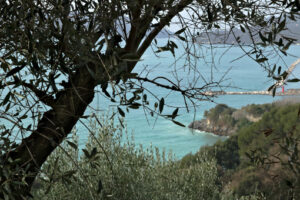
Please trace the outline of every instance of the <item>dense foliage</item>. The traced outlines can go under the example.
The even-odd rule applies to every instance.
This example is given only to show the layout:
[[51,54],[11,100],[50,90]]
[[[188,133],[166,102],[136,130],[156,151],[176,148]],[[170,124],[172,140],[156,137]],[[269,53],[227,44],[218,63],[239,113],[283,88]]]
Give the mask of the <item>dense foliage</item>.
[[221,123],[223,122],[224,123],[232,125],[233,121],[231,120],[231,116],[235,109],[231,108],[224,104],[218,104],[217,106],[213,108],[208,111],[205,111],[204,116],[205,117],[210,120],[214,122]]
[[245,196],[237,196],[231,192],[223,192],[220,186],[220,181],[218,165],[212,155],[208,152],[202,152],[195,155],[188,155],[180,160],[176,160],[171,153],[161,152],[156,147],[151,147],[146,149],[141,146],[137,147],[134,143],[134,138],[128,134],[124,126],[118,125],[109,117],[106,116],[101,119],[104,123],[100,126],[95,120],[90,123],[91,133],[84,149],[80,150],[78,148],[77,131],[73,131],[72,137],[65,141],[47,160],[33,185],[32,192],[34,199],[56,200],[57,199],[105,199],[144,200],[153,199],[158,200],[165,199],[176,200],[189,199],[194,200],[198,199],[225,200],[239,199],[240,200],[265,200],[263,193],[255,192]]
[[240,153],[243,154],[252,150],[260,148],[263,151],[268,151],[272,142],[272,140],[284,137],[284,135],[291,131],[294,126],[296,126],[294,131],[296,135],[299,135],[300,124],[298,124],[298,120],[297,116],[299,108],[298,104],[293,105],[279,106],[274,106],[270,111],[265,113],[260,121],[250,126],[242,128],[238,133],[238,141],[240,149]]
[[78,146],[76,136],[67,141],[48,158],[47,162],[43,165],[42,170],[34,185],[33,193],[36,199],[99,199],[120,199],[129,200],[168,199],[172,200],[177,199],[219,199],[218,188],[216,184],[217,178],[217,170],[215,161],[207,156],[198,156],[192,166],[183,167],[173,158],[171,154],[167,155],[163,152],[159,152],[157,148],[144,149],[141,147],[137,149],[133,142],[133,138],[129,138],[124,128],[120,125],[115,125],[113,121],[107,119],[101,121],[106,121],[102,127],[95,123],[91,123],[90,127],[93,132],[90,136],[83,152],[78,150]]
[[[300,191],[300,183],[299,179],[300,175],[300,138],[299,107],[299,103],[295,103],[291,104],[283,102],[275,102],[277,103],[262,105],[251,105],[241,109],[251,110],[251,113],[263,114],[260,120],[251,124],[247,124],[239,129],[236,135],[231,137],[223,142],[219,142],[211,147],[203,147],[196,155],[205,153],[215,158],[218,166],[218,172],[220,180],[220,184],[224,192],[230,191],[239,196],[248,195],[258,192],[262,192],[266,195],[267,199],[297,199]],[[192,155],[184,157],[185,163],[194,159]],[[262,112],[263,108],[269,110],[269,112]]]
[[[101,125],[96,121],[92,121],[89,126],[90,134],[84,149],[78,150],[77,130],[73,132],[73,137],[67,140],[48,158],[34,184],[32,192],[35,199],[140,199],[229,199],[297,199],[300,190],[299,173],[300,154],[298,150],[300,146],[299,121],[297,117],[300,104],[285,104],[277,103],[272,105],[251,105],[241,109],[250,109],[256,113],[265,108],[271,109],[263,114],[260,121],[246,125],[238,130],[237,134],[223,142],[219,141],[211,147],[204,147],[194,155],[190,154],[178,161],[169,153],[161,152],[156,148],[145,149],[141,147],[137,148],[134,142],[134,138],[128,134],[122,123],[117,126],[112,117],[102,117],[100,121],[105,122]],[[279,163],[273,156],[274,154],[282,158]],[[276,121],[270,120],[271,115]],[[272,132],[269,127],[275,127]],[[273,143],[276,138],[277,144]]]

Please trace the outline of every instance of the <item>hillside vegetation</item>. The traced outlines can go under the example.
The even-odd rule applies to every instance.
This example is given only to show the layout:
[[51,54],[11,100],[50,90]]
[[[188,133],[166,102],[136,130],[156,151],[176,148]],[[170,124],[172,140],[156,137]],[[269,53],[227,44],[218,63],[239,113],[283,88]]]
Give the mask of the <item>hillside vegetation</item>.
[[[232,192],[223,193],[221,185],[221,180],[219,176],[219,165],[216,158],[208,151],[203,152],[192,155],[188,155],[181,160],[176,160],[172,155],[161,152],[156,148],[143,149],[142,147],[137,148],[134,142],[134,138],[129,136],[122,125],[116,125],[110,116],[105,118],[105,123],[101,126],[94,121],[90,125],[91,133],[85,147],[81,152],[78,148],[78,141],[75,130],[72,138],[70,138],[48,158],[34,184],[32,191],[34,199],[52,200],[61,199],[67,199],[80,200],[84,199],[125,200],[147,200],[151,199],[158,200],[180,200],[184,199],[195,200],[201,199],[214,200],[229,200],[233,199],[248,200],[252,200],[265,199],[262,193],[256,192],[248,195],[238,196]],[[225,148],[223,153],[229,152]]]
[[[202,199],[217,200],[246,199],[255,200],[262,199],[287,200],[300,198],[300,153],[300,135],[299,110],[300,104],[288,104],[283,102],[272,105],[251,105],[240,109],[262,119],[256,122],[248,122],[238,128],[237,133],[223,142],[219,141],[215,145],[203,147],[195,154],[189,154],[177,161],[172,155],[160,152],[155,148],[144,149],[135,147],[134,139],[129,137],[123,125],[115,125],[111,116],[103,117],[104,124],[100,126],[94,120],[90,125],[91,133],[85,147],[81,152],[78,148],[78,141],[75,132],[73,136],[51,155],[43,166],[42,171],[36,180],[32,191],[35,199],[117,199],[133,200],[164,199],[186,199],[195,200]],[[222,105],[208,111],[205,115],[211,119],[217,116],[217,112],[231,116],[238,110]]]
[[163,199],[167,200],[182,199],[221,199],[217,184],[217,170],[215,160],[203,155],[197,157],[192,166],[183,167],[175,160],[171,154],[167,155],[156,148],[150,148],[145,151],[142,147],[137,148],[133,141],[122,126],[114,124],[110,116],[101,121],[105,121],[102,127],[94,121],[90,125],[91,133],[85,148],[80,152],[78,148],[78,141],[75,135],[63,144],[62,148],[58,149],[51,155],[43,166],[42,171],[36,180],[32,191],[35,200],[51,200],[64,199],[81,200],[85,199],[134,200],[146,200],[153,199],[158,200]]
[[[299,103],[290,104],[286,102],[278,102],[272,105],[271,104],[259,105],[251,105],[240,109],[246,111],[257,117],[261,117],[260,121],[247,123],[239,127],[235,134],[224,142],[221,141],[210,147],[202,147],[199,152],[194,155],[189,155],[183,158],[182,162],[192,165],[194,156],[205,154],[216,159],[221,190],[226,193],[231,192],[238,196],[250,195],[256,192],[261,192],[269,199],[300,199],[300,136]],[[230,118],[236,110],[222,105],[222,107],[218,106],[205,114],[208,119],[216,119],[219,124],[220,116],[225,116],[225,113],[231,113]],[[219,115],[219,118],[213,118]]]

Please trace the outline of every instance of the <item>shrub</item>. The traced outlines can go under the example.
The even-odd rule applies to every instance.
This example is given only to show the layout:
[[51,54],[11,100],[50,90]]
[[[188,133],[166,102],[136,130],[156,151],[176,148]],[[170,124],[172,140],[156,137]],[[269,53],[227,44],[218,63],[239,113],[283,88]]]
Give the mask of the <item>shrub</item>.
[[128,199],[132,200],[155,199],[159,200],[164,199],[218,199],[218,190],[215,184],[217,177],[217,170],[215,161],[204,156],[198,158],[194,165],[182,167],[178,161],[170,154],[166,157],[165,152],[161,152],[156,148],[143,149],[142,147],[137,148],[133,141],[133,137],[129,138],[126,130],[120,125],[115,125],[113,120],[109,120],[108,117],[101,117],[105,123],[102,127],[94,121],[90,124],[89,128],[93,133],[89,135],[88,141],[82,154],[78,148],[78,141],[74,133],[72,140],[67,141],[49,157],[47,161],[43,166],[42,171],[35,184],[35,188],[33,192],[36,199],[70,199],[74,200],[79,199]]
[[277,138],[282,138],[288,132],[292,129],[295,124],[296,128],[295,134],[299,135],[300,126],[297,122],[297,115],[299,108],[299,104],[292,104],[294,105],[278,106],[272,107],[269,112],[265,113],[260,121],[249,126],[241,128],[238,132],[238,142],[240,150],[240,154],[243,155],[247,152],[253,151],[254,150],[258,150],[265,154],[268,151],[273,140]]

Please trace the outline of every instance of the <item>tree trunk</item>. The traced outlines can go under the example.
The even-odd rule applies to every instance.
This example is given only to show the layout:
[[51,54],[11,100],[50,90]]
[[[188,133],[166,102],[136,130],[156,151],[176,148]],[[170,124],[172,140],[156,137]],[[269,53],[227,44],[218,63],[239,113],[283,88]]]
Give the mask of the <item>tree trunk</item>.
[[[86,67],[82,67],[72,76],[70,76],[69,83],[70,87],[58,93],[56,96],[55,104],[52,109],[44,113],[42,118],[38,123],[37,129],[28,137],[23,139],[21,143],[16,150],[10,152],[7,156],[12,158],[12,160],[18,159],[18,166],[21,166],[21,169],[27,169],[26,173],[31,175],[25,178],[27,186],[15,189],[20,191],[15,191],[18,199],[22,199],[29,194],[31,186],[42,165],[51,153],[64,139],[71,131],[79,119],[84,113],[87,107],[92,101],[94,97],[94,89],[96,86],[96,82],[88,71]],[[0,179],[0,185],[6,180]],[[23,177],[14,177],[18,180]]]

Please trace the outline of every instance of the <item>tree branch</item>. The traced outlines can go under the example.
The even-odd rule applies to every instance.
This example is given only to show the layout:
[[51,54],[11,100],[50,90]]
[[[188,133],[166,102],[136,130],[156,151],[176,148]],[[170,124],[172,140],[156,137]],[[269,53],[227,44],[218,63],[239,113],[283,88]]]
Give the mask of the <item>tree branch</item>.
[[38,89],[33,85],[25,82],[26,81],[20,81],[21,85],[22,85],[27,88],[31,90],[39,99],[42,102],[47,105],[51,107],[55,104],[55,100],[53,96],[49,95],[45,92]]
[[[186,6],[192,2],[192,0],[182,0],[182,1],[172,8],[166,16],[162,18],[155,28],[153,29],[140,46],[138,50],[137,49],[137,54],[140,58],[146,50],[150,45],[153,40],[162,29],[171,21],[173,17],[183,10]],[[131,62],[129,66],[129,71],[133,71],[132,70],[138,61],[133,61],[135,62]]]
[[[203,90],[211,85],[218,84],[217,82],[213,82],[205,85],[199,88],[185,89],[183,89],[178,86],[170,80],[164,77],[158,77],[154,79],[149,79],[146,77],[134,77],[130,79],[135,79],[137,80],[151,83],[159,87],[171,90],[171,91],[175,91],[180,93],[184,96],[188,98],[193,98],[197,99],[197,97],[198,95],[208,97],[207,92],[203,91]],[[156,82],[155,80],[159,78],[161,78],[167,81],[173,85],[167,85],[160,83]]]

